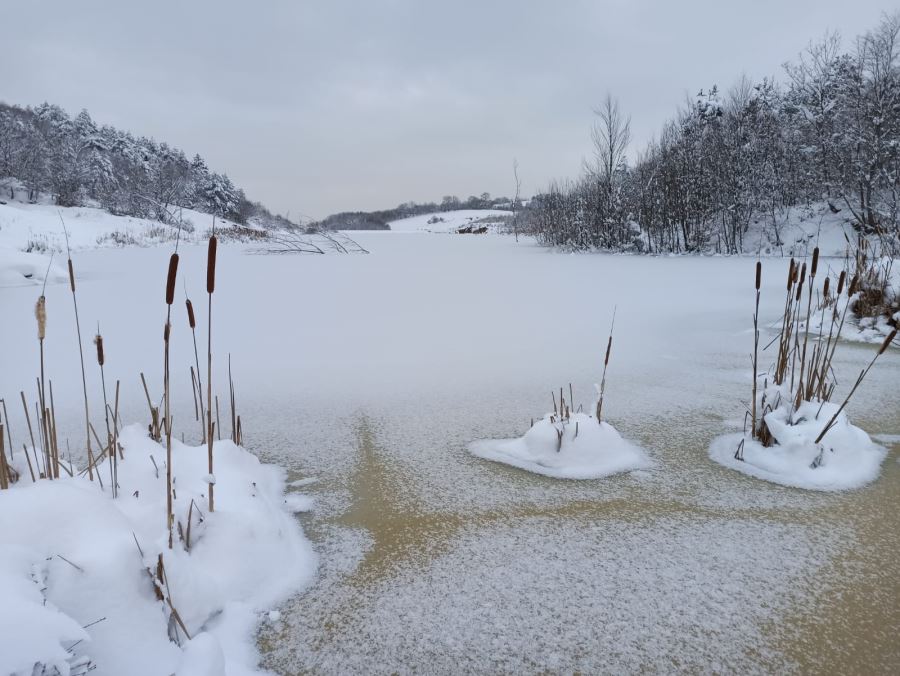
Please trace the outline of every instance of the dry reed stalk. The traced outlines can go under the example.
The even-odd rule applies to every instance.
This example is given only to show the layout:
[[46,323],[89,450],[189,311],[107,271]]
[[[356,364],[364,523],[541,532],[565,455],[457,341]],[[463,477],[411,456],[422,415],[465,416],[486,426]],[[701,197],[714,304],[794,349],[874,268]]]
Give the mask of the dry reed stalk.
[[118,425],[119,405],[120,381],[116,380],[115,407],[113,417],[113,433],[111,453],[113,460],[113,483],[115,495],[118,495],[118,484],[117,475],[119,455],[118,454],[118,435],[119,429]]
[[[850,282],[847,290],[848,296],[848,301],[841,316],[834,338],[830,353],[825,355],[821,369],[823,380],[832,368],[831,364],[836,351],[840,335],[848,313],[851,299],[858,289],[859,279],[858,275],[854,275]],[[842,281],[846,278],[843,272],[840,280],[839,278],[838,289],[838,295],[843,286]],[[830,393],[827,397],[823,396],[824,399],[830,399]],[[831,385],[833,390],[834,384]]]
[[[166,573],[163,561],[163,555],[160,553],[158,557],[157,571],[157,575],[160,587],[157,591],[157,597],[161,600],[165,600],[171,611],[173,617],[188,639],[191,640],[191,636],[186,627],[172,601],[171,597],[171,593],[168,586]],[[164,585],[166,593],[163,597],[162,588]]]
[[[37,461],[37,451],[30,417],[25,396],[24,391],[20,391],[21,398],[26,419],[27,426],[29,431],[29,435],[31,442],[31,447],[35,457],[35,465],[38,470],[38,474],[40,477],[40,466]],[[27,454],[27,448],[26,450],[26,456]]]
[[34,472],[34,468],[33,468],[31,459],[28,453],[27,446],[23,443],[23,448],[31,477],[33,481],[33,483],[36,482],[36,477]]
[[35,419],[39,426],[39,437],[41,444],[41,459],[44,466],[45,479],[53,480],[52,467],[52,452],[50,447],[49,428],[48,422],[45,416],[45,409],[43,406],[43,397],[41,384],[39,378],[36,378],[36,386],[38,390],[38,401],[35,402]]
[[808,300],[802,350],[799,369],[800,377],[797,390],[797,400],[794,407],[798,409],[805,393],[804,382],[808,341],[810,330],[811,305],[814,289],[814,282],[817,270],[819,257],[819,247],[815,247],[813,253],[810,269],[808,289]]
[[217,440],[221,440],[221,424],[220,419],[219,400],[218,395],[215,395],[216,419]]
[[756,438],[757,432],[757,399],[758,377],[758,351],[760,334],[758,325],[761,279],[761,262],[757,261],[756,265],[755,280],[755,305],[753,318],[754,328],[753,376],[752,393],[752,399],[751,403],[752,409],[751,438]]
[[3,440],[4,425],[0,422],[0,489],[4,490],[9,488],[9,474],[6,460],[4,438]]
[[104,409],[104,413],[107,435],[107,444],[106,442],[111,489],[113,498],[117,497],[117,492],[115,480],[115,473],[113,465],[115,460],[115,452],[112,446],[112,431],[110,426],[109,409],[104,369],[105,359],[103,339],[100,333],[98,323],[98,330],[94,340],[101,377],[101,381]]
[[56,420],[55,415],[55,406],[52,383],[52,378],[49,382],[50,402],[50,416],[53,432],[52,436],[54,463],[54,473],[56,478],[59,478],[59,470],[60,466],[59,457],[59,451]]
[[201,430],[202,432],[201,443],[205,443],[207,435],[206,424],[206,417],[202,394],[202,383],[200,379],[200,374],[199,357],[196,333],[196,320],[191,299],[186,299],[186,305],[190,327],[192,332],[193,344],[195,356],[196,372],[196,382],[197,394],[199,398],[199,414],[201,422]]
[[599,425],[602,421],[602,409],[605,392],[606,377],[611,351],[616,310],[614,307],[614,311],[604,361],[604,365],[596,409],[596,417]]
[[151,416],[151,422],[149,428],[151,438],[155,441],[159,442],[161,439],[159,412],[158,407],[154,407],[150,395],[144,374],[141,371],[140,375]]
[[[78,309],[74,271],[67,231],[61,212],[59,216],[62,223],[66,240],[67,254],[67,265],[68,269],[71,293],[72,293],[81,368],[85,414],[85,428],[88,464],[88,467],[91,468],[93,464],[93,455],[91,447],[89,409],[85,367]],[[93,482],[93,470],[89,469],[89,478]]]
[[787,363],[787,357],[790,340],[790,333],[792,326],[791,318],[792,314],[791,310],[791,306],[793,295],[792,291],[796,272],[796,263],[791,257],[787,281],[785,307],[783,313],[782,327],[779,338],[779,348],[773,380],[776,385],[782,384],[786,373]]
[[[197,384],[196,377],[193,366],[190,366],[191,379],[192,383],[192,389],[193,401],[195,409],[195,420],[200,422],[200,411],[198,407],[197,392]],[[205,420],[201,426],[202,428],[205,424]]]
[[164,334],[164,419],[166,424],[167,484],[167,515],[168,545],[169,549],[173,549],[173,532],[174,522],[173,499],[172,460],[172,424],[170,400],[170,368],[169,357],[171,322],[171,307],[174,300],[174,293],[179,257],[177,253],[173,253],[170,258],[167,277],[166,294],[167,315]]
[[11,432],[7,410],[6,406],[5,399],[0,399],[0,407],[2,407],[3,415],[3,419],[5,423],[9,445],[9,458],[11,462],[13,459],[13,446],[11,436]]
[[234,390],[231,367],[231,356],[229,352],[228,357],[228,368],[229,388],[232,435],[231,433],[232,442],[237,443],[237,435],[235,407],[235,397]]
[[[46,334],[46,299],[43,291],[35,306],[35,316],[37,324],[39,345],[40,371],[40,377],[38,391],[41,412],[45,410],[46,406],[45,391],[45,372],[44,341]],[[52,466],[50,462],[49,438],[45,438],[45,464],[47,467],[48,478],[53,479]],[[47,426],[47,421],[40,419],[42,430]],[[46,285],[46,274],[44,282]]]
[[883,354],[897,336],[898,330],[894,329],[884,340],[879,349],[865,368],[861,372],[850,391],[838,409],[817,437],[814,443],[818,444],[833,426],[841,412],[842,412],[855,392],[875,363],[879,356]]
[[[217,246],[217,239],[215,235],[215,216],[213,222],[213,233],[209,240],[208,246],[207,269],[208,317],[208,346],[207,362],[208,368],[207,391],[207,428],[208,470],[210,475],[214,475],[213,438],[213,429],[211,409],[212,403],[212,353],[211,349],[212,301],[215,285]],[[208,508],[210,513],[214,513],[214,483],[208,483]],[[218,423],[218,397],[216,397],[216,404],[217,426],[220,432],[221,427]]]

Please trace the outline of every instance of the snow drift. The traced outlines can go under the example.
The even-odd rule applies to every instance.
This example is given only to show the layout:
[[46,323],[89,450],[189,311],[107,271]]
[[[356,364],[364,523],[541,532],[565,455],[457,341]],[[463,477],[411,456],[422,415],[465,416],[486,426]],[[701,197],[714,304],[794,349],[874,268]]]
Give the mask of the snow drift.
[[[36,664],[45,666],[46,673],[81,674],[95,666],[97,674],[143,674],[254,673],[258,660],[253,631],[260,617],[312,579],[316,558],[291,512],[297,507],[286,503],[284,470],[261,463],[256,457],[229,441],[215,442],[217,511],[206,514],[207,467],[206,450],[173,442],[173,469],[175,480],[175,515],[179,540],[171,550],[167,548],[165,448],[150,439],[139,426],[125,427],[120,438],[125,455],[118,468],[119,498],[110,496],[107,466],[97,467],[106,487],[78,476],[32,482],[26,468],[19,482],[0,494],[0,530],[5,536],[0,558],[0,589],[5,603],[0,619],[0,674],[31,674]],[[24,464],[22,451],[14,456],[15,464]],[[158,562],[163,561],[164,575],[159,576]]]

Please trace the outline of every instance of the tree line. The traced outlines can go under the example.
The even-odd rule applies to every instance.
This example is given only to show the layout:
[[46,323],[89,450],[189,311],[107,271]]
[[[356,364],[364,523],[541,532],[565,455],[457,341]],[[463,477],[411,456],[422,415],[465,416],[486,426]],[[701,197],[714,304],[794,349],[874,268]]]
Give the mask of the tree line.
[[36,200],[40,193],[49,193],[59,206],[75,206],[96,203],[114,214],[142,217],[167,222],[177,222],[177,207],[191,208],[243,223],[255,215],[265,222],[283,220],[268,212],[261,204],[251,202],[226,174],[212,171],[198,154],[190,160],[182,150],[143,136],[136,136],[108,125],[97,125],[85,109],[72,118],[59,106],[46,103],[33,107],[22,107],[0,103],[0,180],[13,196],[17,187],[25,191],[27,199]]
[[877,234],[895,244],[900,238],[900,39],[900,14],[884,17],[877,28],[857,38],[847,51],[836,33],[812,43],[796,61],[785,64],[784,84],[768,79],[753,83],[744,76],[726,93],[714,86],[700,93],[665,124],[660,134],[628,162],[625,156],[630,142],[630,120],[611,96],[597,110],[592,132],[593,156],[577,179],[555,182],[534,198],[518,220],[545,244],[581,249],[627,250],[653,252],[744,252],[744,239],[753,221],[762,222],[773,245],[782,244],[778,216],[791,207],[826,201],[833,211],[846,211],[859,231]]

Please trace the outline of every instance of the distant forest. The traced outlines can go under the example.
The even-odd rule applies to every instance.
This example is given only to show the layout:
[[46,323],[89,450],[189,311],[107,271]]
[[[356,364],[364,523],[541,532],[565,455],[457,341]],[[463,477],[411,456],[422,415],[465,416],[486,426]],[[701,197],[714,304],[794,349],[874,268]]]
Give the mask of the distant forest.
[[16,185],[27,193],[27,198],[36,199],[39,193],[49,193],[60,207],[95,203],[115,214],[175,222],[177,207],[192,208],[245,224],[253,216],[262,223],[287,222],[271,213],[260,204],[251,202],[226,174],[211,171],[202,157],[195,155],[191,160],[180,149],[106,125],[98,126],[84,109],[72,119],[61,107],[46,103],[33,107],[21,107],[0,103],[0,184],[11,193]]
[[516,226],[530,231],[546,244],[572,248],[668,252],[716,251],[730,254],[744,251],[744,237],[753,221],[763,222],[774,245],[780,243],[777,215],[789,207],[827,201],[833,211],[844,211],[860,231],[877,234],[895,248],[899,239],[900,190],[900,14],[885,17],[877,28],[857,38],[846,51],[835,33],[811,44],[798,59],[785,65],[785,84],[766,79],[755,83],[743,77],[725,93],[715,86],[701,91],[664,126],[658,138],[639,151],[632,164],[625,160],[630,140],[629,118],[611,96],[598,108],[592,133],[593,156],[578,179],[555,182],[532,200]]

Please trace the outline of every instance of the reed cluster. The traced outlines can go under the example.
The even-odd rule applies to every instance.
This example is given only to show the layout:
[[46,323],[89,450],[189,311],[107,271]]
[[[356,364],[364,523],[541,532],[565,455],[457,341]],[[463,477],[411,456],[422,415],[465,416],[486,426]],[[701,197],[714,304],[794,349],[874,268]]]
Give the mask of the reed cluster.
[[[831,401],[836,387],[833,361],[848,312],[859,292],[859,279],[856,274],[848,281],[847,270],[842,271],[833,285],[831,278],[826,276],[820,290],[816,288],[815,282],[819,267],[819,248],[814,249],[810,265],[791,259],[785,286],[785,299],[779,332],[769,345],[778,344],[773,369],[761,375],[758,370],[759,346],[759,309],[762,266],[758,261],[756,266],[754,323],[753,380],[749,414],[751,419],[751,437],[768,448],[776,443],[766,424],[766,415],[784,406],[788,406],[788,419],[793,421],[793,415],[804,401],[819,403],[819,414],[824,403]],[[863,369],[846,398],[816,439],[816,443],[821,442],[877,360],[887,349],[897,334],[896,329],[886,337],[867,367]],[[811,323],[814,306],[818,327],[814,330]],[[734,457],[742,460],[741,447]]]

